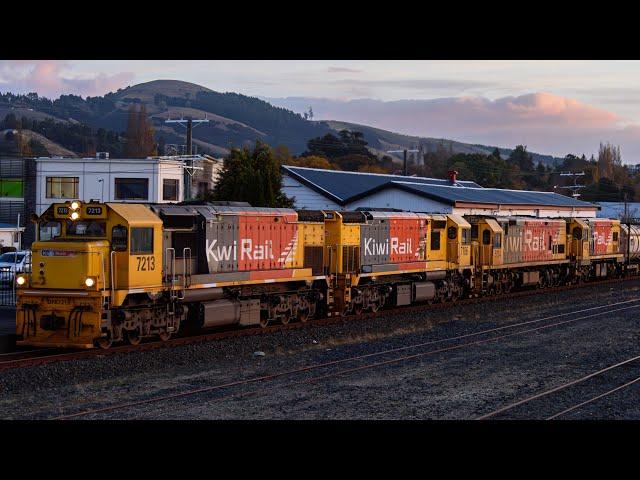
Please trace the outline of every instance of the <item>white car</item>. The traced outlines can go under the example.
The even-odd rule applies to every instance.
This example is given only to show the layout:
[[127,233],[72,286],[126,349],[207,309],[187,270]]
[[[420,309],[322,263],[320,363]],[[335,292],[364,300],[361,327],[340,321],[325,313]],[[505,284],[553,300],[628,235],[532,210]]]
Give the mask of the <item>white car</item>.
[[21,273],[29,270],[31,262],[31,251],[17,251],[13,252],[7,252],[1,255],[0,256],[0,285],[11,285],[14,279],[16,272]]

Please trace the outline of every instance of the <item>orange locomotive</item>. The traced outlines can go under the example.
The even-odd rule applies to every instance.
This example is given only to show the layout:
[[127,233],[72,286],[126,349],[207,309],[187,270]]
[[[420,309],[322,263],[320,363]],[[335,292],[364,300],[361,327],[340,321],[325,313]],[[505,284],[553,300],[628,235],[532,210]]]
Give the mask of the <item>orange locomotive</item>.
[[254,208],[244,204],[160,205],[67,202],[53,205],[36,220],[39,234],[33,245],[33,273],[18,277],[17,322],[18,344],[81,348],[108,347],[114,342],[139,343],[144,336],[165,339],[187,327],[194,330],[229,325],[247,326],[306,321],[310,318],[358,313],[419,302],[453,301],[464,296],[502,293],[518,287],[553,285],[620,274],[623,257],[620,244],[620,222],[611,219],[555,219],[487,217],[380,211],[349,212]]

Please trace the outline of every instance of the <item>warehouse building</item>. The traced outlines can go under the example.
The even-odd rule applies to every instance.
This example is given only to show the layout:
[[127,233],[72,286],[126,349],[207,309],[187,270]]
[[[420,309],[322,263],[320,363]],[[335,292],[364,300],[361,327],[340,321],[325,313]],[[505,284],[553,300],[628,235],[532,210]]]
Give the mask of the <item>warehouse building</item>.
[[625,215],[625,207],[628,216],[635,218],[640,218],[640,202],[628,202],[625,206],[625,202],[598,202],[598,204],[601,208],[597,215],[598,217],[607,218],[622,219]]
[[284,165],[282,169],[284,194],[295,199],[295,207],[303,209],[322,209],[353,210],[359,208],[391,208],[410,211],[432,213],[449,213],[475,215],[523,215],[541,217],[595,217],[600,206],[552,192],[546,192],[484,188],[474,182],[457,180],[455,172],[451,172],[449,179],[440,179],[317,169]]

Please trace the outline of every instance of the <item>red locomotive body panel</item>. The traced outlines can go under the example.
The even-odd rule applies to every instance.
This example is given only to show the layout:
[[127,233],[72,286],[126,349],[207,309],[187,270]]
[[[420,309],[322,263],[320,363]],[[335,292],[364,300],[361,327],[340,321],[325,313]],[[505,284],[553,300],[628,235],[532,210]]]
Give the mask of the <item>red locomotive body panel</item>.
[[[267,216],[239,215],[239,238],[238,271],[257,270],[273,270],[287,268],[286,263],[290,256],[294,256],[297,243],[298,225],[295,220],[284,216]],[[289,220],[294,220],[290,224]]]
[[416,261],[420,259],[420,243],[426,234],[425,220],[418,218],[390,218],[390,231],[389,240],[390,244],[389,253],[390,251],[389,259],[390,263],[411,262]]
[[602,220],[593,220],[590,222],[592,226],[591,230],[590,249],[590,255],[600,255],[607,254],[608,246],[612,244],[612,222],[607,219]]
[[509,219],[502,222],[505,230],[504,247],[504,264],[542,262],[557,259],[554,255],[560,252],[556,246],[565,244],[565,240],[561,237],[567,227],[563,220],[535,219]]
[[539,221],[532,220],[524,222],[523,237],[523,260],[526,262],[531,262],[549,260],[553,259],[552,244],[557,242],[558,230],[558,226],[557,222]]

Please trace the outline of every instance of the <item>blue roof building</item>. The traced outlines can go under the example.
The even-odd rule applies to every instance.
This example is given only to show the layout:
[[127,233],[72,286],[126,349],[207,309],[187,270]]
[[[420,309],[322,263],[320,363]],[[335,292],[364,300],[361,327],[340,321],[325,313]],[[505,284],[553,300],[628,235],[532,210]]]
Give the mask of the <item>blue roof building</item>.
[[350,210],[358,208],[393,208],[410,211],[434,213],[483,214],[494,215],[527,215],[545,217],[595,217],[600,206],[556,193],[547,192],[483,188],[474,182],[457,180],[454,175],[451,179],[439,179],[306,168],[284,165],[282,169],[283,175],[283,190],[286,195],[294,198],[296,208]]

